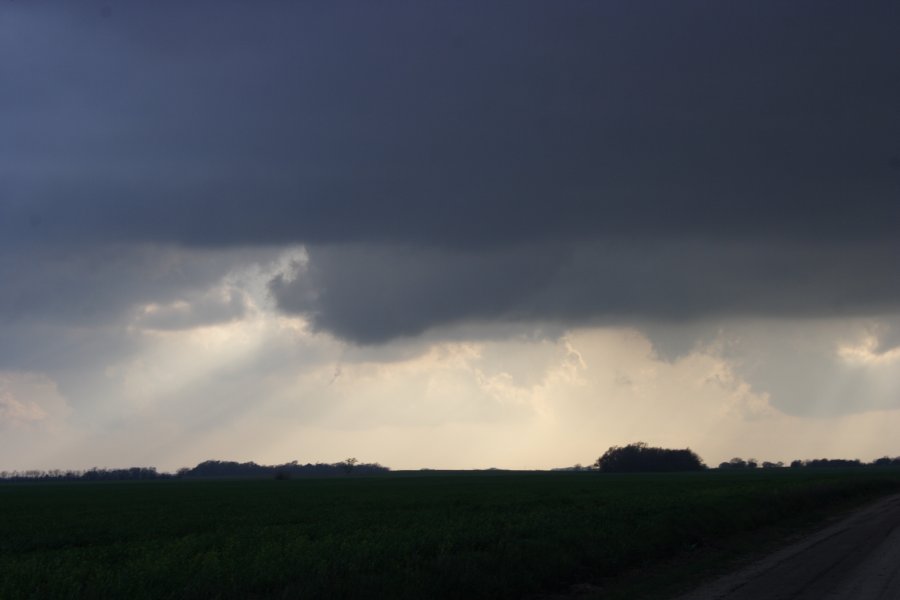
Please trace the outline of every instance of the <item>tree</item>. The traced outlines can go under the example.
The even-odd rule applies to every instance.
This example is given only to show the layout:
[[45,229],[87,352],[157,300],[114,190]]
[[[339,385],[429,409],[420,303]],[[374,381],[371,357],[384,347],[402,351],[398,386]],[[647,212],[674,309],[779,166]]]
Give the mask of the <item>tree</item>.
[[623,447],[612,446],[593,465],[602,472],[662,472],[685,471],[698,471],[706,468],[699,456],[689,449],[667,449],[649,446],[642,442],[636,442]]
[[[736,457],[727,462],[724,462],[719,465],[719,469],[756,469],[759,465],[757,460],[752,458],[745,460],[739,457]],[[772,466],[781,466],[781,463],[768,463]]]
[[355,458],[349,458],[339,463],[338,463],[344,471],[348,475],[353,471],[354,467],[359,461]]

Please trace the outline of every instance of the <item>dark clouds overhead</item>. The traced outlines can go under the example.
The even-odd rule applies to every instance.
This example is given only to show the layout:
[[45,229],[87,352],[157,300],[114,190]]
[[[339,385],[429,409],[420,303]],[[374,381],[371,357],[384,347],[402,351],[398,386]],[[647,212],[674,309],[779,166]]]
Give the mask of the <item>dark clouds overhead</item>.
[[0,107],[0,242],[6,254],[51,244],[79,253],[102,245],[144,243],[223,247],[301,243],[310,244],[310,272],[291,281],[275,278],[270,289],[283,310],[310,312],[318,327],[358,341],[377,341],[469,319],[693,318],[710,314],[839,314],[898,309],[895,237],[900,221],[900,6],[895,2],[759,2],[738,4],[696,0],[687,2],[391,2],[384,3],[114,2],[108,12],[87,3],[7,3],[0,28]]
[[727,317],[779,316],[792,318],[869,316],[896,313],[900,296],[900,243],[810,244],[754,242],[642,241],[616,239],[593,243],[516,245],[479,253],[368,245],[311,247],[308,264],[289,277],[275,277],[269,288],[282,310],[310,315],[316,327],[362,343],[380,343],[397,336],[416,335],[432,327],[474,320],[482,323],[550,321],[566,325],[593,322],[653,324],[653,330],[664,324]]

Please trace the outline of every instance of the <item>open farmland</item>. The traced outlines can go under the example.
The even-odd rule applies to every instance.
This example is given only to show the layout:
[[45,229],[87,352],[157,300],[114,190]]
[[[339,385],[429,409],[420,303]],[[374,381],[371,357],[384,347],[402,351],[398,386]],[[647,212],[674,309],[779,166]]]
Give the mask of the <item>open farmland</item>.
[[602,475],[595,473],[527,473],[395,474],[380,477],[295,480],[246,480],[79,483],[7,483],[0,487],[0,597],[246,598],[250,597],[353,598],[513,598],[564,590],[574,582],[617,586],[619,575],[638,568],[649,572],[660,561],[715,546],[769,526],[800,527],[839,509],[900,488],[900,470],[868,468],[845,471],[778,470],[735,473],[715,472],[669,475]]

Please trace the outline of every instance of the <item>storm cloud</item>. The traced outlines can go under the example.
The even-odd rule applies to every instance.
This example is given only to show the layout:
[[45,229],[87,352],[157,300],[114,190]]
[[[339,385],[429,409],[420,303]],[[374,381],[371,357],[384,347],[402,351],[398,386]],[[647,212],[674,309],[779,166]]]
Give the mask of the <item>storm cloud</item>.
[[[76,4],[5,4],[0,63],[5,90],[0,106],[0,243],[6,256],[47,247],[89,256],[111,246],[148,244],[219,248],[305,243],[309,249],[308,273],[273,278],[271,293],[282,310],[310,315],[316,327],[357,342],[378,342],[454,322],[500,318],[579,322],[599,318],[692,318],[706,314],[863,314],[900,308],[895,239],[900,217],[900,77],[897,3],[767,2],[738,5],[696,0],[688,2],[601,3],[493,2],[488,3],[354,2],[340,5],[225,2]],[[122,293],[92,280],[89,264],[68,271],[97,296]],[[34,310],[34,302],[6,302],[3,312]],[[50,279],[55,270],[32,264]]]
[[308,261],[271,280],[270,289],[280,309],[307,315],[316,327],[360,343],[380,343],[397,336],[413,336],[432,328],[466,322],[554,322],[560,325],[695,322],[720,318],[774,316],[794,318],[872,316],[895,312],[900,295],[900,267],[893,257],[900,255],[900,244],[885,241],[824,244],[750,241],[645,240],[638,244],[630,240],[612,239],[594,243],[513,245],[471,253],[403,246],[346,245],[309,248]]

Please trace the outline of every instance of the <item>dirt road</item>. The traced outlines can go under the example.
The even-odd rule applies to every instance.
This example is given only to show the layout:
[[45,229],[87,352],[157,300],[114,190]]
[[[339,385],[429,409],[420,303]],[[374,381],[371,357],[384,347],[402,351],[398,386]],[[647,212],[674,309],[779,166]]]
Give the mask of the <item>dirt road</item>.
[[849,517],[742,570],[711,583],[677,599],[686,600],[900,600],[900,495],[889,497],[862,509]]

